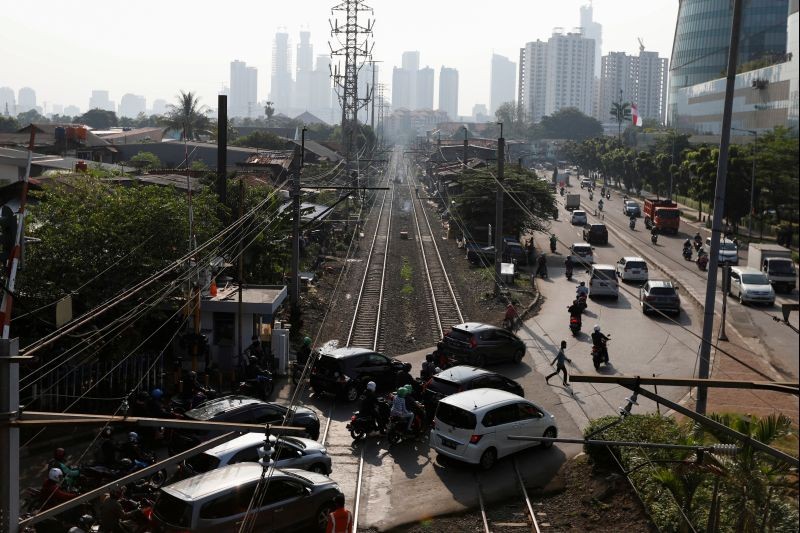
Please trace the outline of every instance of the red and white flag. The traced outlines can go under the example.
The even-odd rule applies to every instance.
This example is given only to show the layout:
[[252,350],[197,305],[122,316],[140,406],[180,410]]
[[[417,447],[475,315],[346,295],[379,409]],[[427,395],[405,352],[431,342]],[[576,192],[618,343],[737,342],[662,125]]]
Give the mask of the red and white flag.
[[643,122],[641,117],[639,116],[638,111],[637,105],[634,103],[632,103],[631,106],[632,124],[635,126],[639,126],[639,127],[643,126]]

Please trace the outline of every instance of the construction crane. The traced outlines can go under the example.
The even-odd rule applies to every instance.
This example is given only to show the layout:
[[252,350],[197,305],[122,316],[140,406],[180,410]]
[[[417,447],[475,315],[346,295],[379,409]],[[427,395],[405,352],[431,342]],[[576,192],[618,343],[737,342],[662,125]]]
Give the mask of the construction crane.
[[642,38],[638,37],[637,38],[637,39],[639,43],[639,47],[640,53],[643,52],[644,52],[645,48]]

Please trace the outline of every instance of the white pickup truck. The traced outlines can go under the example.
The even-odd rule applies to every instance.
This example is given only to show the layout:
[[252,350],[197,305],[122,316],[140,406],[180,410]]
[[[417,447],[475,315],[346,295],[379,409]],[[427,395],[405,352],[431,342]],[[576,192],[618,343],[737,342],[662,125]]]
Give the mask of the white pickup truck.
[[748,252],[748,266],[759,270],[765,273],[776,292],[783,290],[787,292],[793,291],[796,286],[797,272],[793,263],[790,250],[779,245],[767,244],[756,244],[754,243],[749,245]]

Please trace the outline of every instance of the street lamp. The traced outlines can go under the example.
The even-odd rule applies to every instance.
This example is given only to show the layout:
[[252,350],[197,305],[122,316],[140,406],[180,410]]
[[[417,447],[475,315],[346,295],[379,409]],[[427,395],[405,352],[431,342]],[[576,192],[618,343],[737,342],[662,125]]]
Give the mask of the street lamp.
[[754,201],[755,179],[755,171],[756,161],[755,157],[757,141],[757,131],[753,130],[736,128],[731,127],[732,130],[748,133],[754,136],[752,151],[751,187],[750,190],[750,211],[748,219],[748,239],[752,239],[752,225],[754,213]]

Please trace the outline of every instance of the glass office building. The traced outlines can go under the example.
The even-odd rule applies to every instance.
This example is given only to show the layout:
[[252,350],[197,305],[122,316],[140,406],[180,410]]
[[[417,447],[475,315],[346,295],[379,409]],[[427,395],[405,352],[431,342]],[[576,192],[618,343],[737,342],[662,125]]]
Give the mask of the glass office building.
[[[669,87],[668,124],[676,124],[675,96],[678,89],[726,76],[727,56],[730,38],[732,18],[732,0],[680,0],[679,9],[670,64]],[[787,28],[786,24],[789,0],[744,0],[738,66],[770,56],[782,56],[786,51]]]

